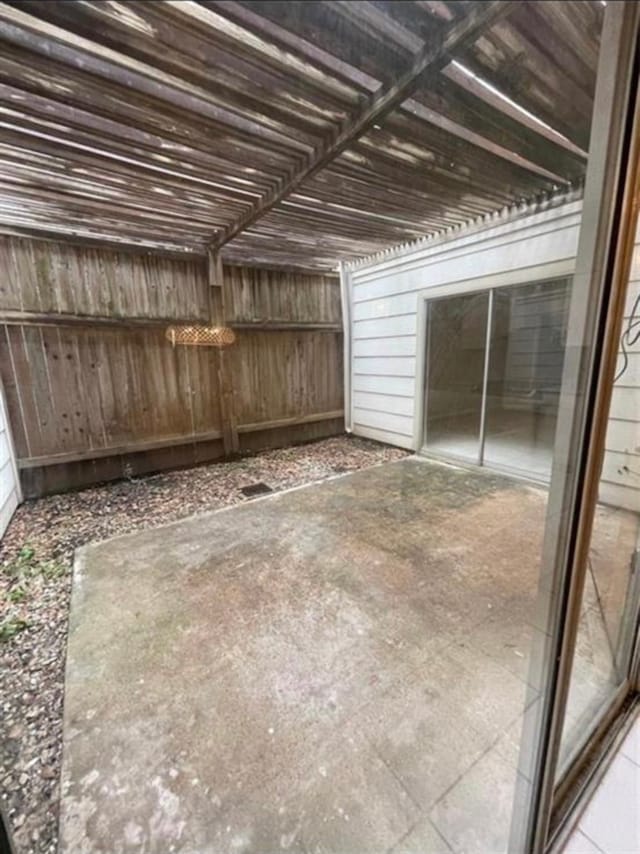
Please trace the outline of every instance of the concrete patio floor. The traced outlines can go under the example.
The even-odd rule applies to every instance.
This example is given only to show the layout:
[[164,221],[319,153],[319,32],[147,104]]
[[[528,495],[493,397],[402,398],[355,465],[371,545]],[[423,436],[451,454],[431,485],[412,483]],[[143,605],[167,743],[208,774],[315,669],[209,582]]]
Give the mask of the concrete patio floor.
[[489,853],[505,850],[514,795],[520,728],[527,701],[532,702],[527,679],[546,498],[545,491],[483,471],[471,472],[411,458],[82,549],[76,559],[67,667],[61,831],[62,854],[117,854],[127,852],[198,854],[296,852],[307,854],[369,854],[456,851]]

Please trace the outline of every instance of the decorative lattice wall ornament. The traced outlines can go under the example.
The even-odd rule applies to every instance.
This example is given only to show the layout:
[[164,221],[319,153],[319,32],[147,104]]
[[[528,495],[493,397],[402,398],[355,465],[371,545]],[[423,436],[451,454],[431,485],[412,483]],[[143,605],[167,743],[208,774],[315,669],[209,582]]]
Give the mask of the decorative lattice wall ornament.
[[179,326],[167,327],[166,336],[173,346],[179,345],[196,346],[211,346],[219,348],[229,347],[237,340],[233,329],[223,326],[188,325]]

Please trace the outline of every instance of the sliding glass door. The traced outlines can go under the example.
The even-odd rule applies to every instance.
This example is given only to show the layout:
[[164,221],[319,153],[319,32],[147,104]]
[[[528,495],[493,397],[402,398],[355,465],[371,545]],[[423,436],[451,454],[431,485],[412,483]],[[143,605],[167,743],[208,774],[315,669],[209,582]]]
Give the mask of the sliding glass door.
[[485,465],[511,470],[542,480],[549,480],[564,356],[570,284],[567,278],[498,289],[494,290],[486,405],[486,425],[483,461]]
[[489,313],[489,294],[485,292],[432,300],[428,311],[426,407],[426,446],[431,452],[473,462],[481,462],[481,438],[485,391],[487,330]]
[[559,779],[587,742],[605,715],[628,691],[633,637],[638,618],[638,601],[640,588],[640,437],[638,420],[640,409],[640,264],[638,252],[640,233],[629,240],[632,257],[629,273],[621,283],[619,300],[621,323],[611,347],[612,351],[603,381],[608,387],[600,417],[602,447],[597,462],[597,480],[594,492],[597,504],[590,512],[588,540],[585,545],[586,567],[580,615],[557,774]]
[[564,277],[429,299],[427,313],[427,343],[425,405],[425,450],[430,453],[485,465],[542,481],[549,481],[564,355],[571,279]]
[[[563,806],[574,803],[571,784],[588,778],[599,748],[596,738],[609,724],[622,698],[637,695],[631,656],[638,629],[640,496],[638,364],[629,344],[640,310],[636,287],[623,294],[628,281],[640,280],[640,273],[630,264],[640,195],[640,125],[633,127],[633,115],[640,117],[637,50],[640,13],[637,4],[608,3],[606,8],[582,216],[576,242],[563,243],[570,261],[502,273],[425,291],[419,306],[424,347],[419,350],[418,378],[424,382],[424,414],[416,416],[416,433],[424,426],[424,449],[428,454],[487,466],[551,484],[548,490],[526,487],[512,479],[455,474],[478,491],[470,498],[452,490],[445,474],[425,469],[442,504],[438,509],[457,548],[456,559],[446,564],[447,580],[454,579],[456,598],[469,594],[469,612],[478,623],[461,632],[465,669],[451,664],[447,699],[454,698],[459,735],[447,749],[452,757],[473,731],[495,726],[489,746],[478,746],[471,765],[433,806],[428,818],[462,851],[541,853],[561,838]],[[444,591],[431,585],[428,590],[449,618]],[[485,720],[465,718],[470,709],[484,711]],[[465,558],[474,555],[473,572],[464,572]],[[431,850],[427,842],[415,850]]]

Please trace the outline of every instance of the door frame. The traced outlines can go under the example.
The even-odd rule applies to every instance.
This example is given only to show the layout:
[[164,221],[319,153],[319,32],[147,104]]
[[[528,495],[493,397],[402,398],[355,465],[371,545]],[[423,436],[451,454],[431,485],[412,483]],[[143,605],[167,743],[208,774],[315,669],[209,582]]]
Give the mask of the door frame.
[[[630,246],[636,233],[640,171],[640,6],[634,2],[607,3],[602,31],[583,206],[569,319],[569,325],[541,568],[539,611],[546,600],[548,604],[541,648],[534,653],[528,681],[541,700],[531,718],[525,721],[519,761],[526,759],[527,778],[519,776],[521,802],[526,804],[526,824],[513,822],[509,850],[541,854],[549,844],[551,812],[558,806],[558,761],[581,610],[593,516],[595,510],[607,422],[624,305],[623,300],[629,280]],[[585,762],[592,744],[587,742],[576,762]]]

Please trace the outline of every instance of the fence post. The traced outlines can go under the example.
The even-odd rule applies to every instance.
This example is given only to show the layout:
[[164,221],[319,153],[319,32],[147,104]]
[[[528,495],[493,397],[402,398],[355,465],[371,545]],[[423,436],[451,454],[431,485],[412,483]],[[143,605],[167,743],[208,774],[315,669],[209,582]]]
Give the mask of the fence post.
[[[229,355],[225,353],[224,348],[216,349],[216,368],[224,452],[226,457],[239,452],[239,437],[237,427],[233,382]],[[210,320],[213,325],[224,326],[226,318],[223,281],[224,277],[222,261],[218,253],[208,252],[208,273]]]

